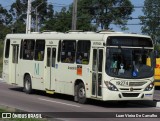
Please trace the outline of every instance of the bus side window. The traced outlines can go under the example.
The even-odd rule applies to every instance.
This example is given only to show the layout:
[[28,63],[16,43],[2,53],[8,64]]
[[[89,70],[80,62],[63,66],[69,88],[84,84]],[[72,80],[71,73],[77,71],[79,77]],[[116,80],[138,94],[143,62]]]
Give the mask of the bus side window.
[[20,53],[20,59],[24,58],[23,57],[23,48],[24,50],[23,45],[23,40],[21,40]]
[[23,59],[28,60],[33,60],[34,54],[34,52],[35,40],[27,39],[25,41],[24,39],[23,46]]
[[35,53],[34,51],[35,56],[34,54],[34,59],[38,61],[43,61],[44,60],[44,56],[45,44],[45,40],[36,40]]
[[91,45],[90,41],[86,40],[79,40],[77,46],[76,61],[77,64],[87,64],[85,65],[89,64],[90,51],[90,47]]
[[9,56],[10,44],[10,39],[8,39],[6,40],[5,51],[5,58],[8,58]]
[[59,41],[58,50],[58,55],[57,62],[60,62],[61,56],[61,40]]
[[66,63],[74,63],[75,61],[75,57],[76,45],[76,41],[74,40],[64,40],[62,43],[62,47],[61,58],[61,62]]

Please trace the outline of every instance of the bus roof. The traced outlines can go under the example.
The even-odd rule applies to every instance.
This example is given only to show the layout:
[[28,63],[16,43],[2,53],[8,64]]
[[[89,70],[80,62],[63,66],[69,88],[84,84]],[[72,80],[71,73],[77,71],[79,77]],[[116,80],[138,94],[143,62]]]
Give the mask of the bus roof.
[[101,41],[109,36],[124,36],[137,37],[141,37],[150,38],[149,36],[137,34],[131,34],[119,32],[98,32],[100,33],[92,32],[71,32],[67,33],[55,32],[45,32],[41,33],[35,32],[30,33],[32,34],[8,34],[6,37],[6,39],[19,39],[17,38],[22,39],[41,39],[52,40],[50,39],[59,40],[67,40],[71,39],[74,40],[72,39],[79,40],[90,40]]

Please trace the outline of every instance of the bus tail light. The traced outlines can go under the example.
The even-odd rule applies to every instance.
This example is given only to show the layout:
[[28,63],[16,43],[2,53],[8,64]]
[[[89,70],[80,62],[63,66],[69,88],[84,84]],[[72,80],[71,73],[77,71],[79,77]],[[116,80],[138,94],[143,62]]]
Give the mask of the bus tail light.
[[114,91],[118,91],[117,87],[113,84],[111,82],[105,81],[104,80],[105,84],[109,90]]
[[152,83],[151,83],[146,87],[144,91],[149,91],[153,89],[154,85],[153,81]]

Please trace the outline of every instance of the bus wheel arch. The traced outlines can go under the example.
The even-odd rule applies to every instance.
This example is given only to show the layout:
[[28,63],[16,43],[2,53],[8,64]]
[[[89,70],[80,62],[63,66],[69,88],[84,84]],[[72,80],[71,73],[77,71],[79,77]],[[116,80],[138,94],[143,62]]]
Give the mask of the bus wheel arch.
[[29,73],[25,73],[24,78],[24,89],[25,93],[30,94],[31,94],[32,90],[32,84],[31,77]]
[[84,82],[80,79],[78,79],[75,81],[74,90],[74,100],[82,104],[86,103],[87,102],[86,93]]

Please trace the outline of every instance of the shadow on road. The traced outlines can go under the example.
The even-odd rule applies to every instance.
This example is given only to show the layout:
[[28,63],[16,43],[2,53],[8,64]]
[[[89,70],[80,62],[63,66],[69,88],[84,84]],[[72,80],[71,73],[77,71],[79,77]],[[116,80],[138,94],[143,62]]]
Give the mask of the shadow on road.
[[156,90],[160,90],[160,86],[156,86],[155,89]]
[[[155,104],[152,104],[157,101],[141,101],[143,100],[137,101],[102,101],[90,99],[89,98],[87,104],[83,104],[86,105],[90,105],[102,107],[111,108],[146,108],[155,107]],[[56,93],[52,95],[53,94],[48,94],[44,91],[37,90],[33,90],[32,95],[37,95],[42,96],[53,99],[59,99],[69,101],[74,101],[74,97],[69,95],[61,94]],[[23,88],[15,87],[17,88],[8,88],[11,90],[20,92],[24,93]]]

